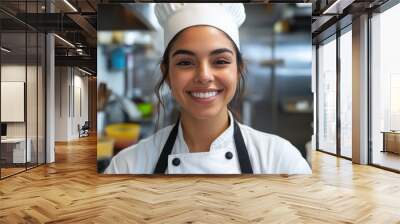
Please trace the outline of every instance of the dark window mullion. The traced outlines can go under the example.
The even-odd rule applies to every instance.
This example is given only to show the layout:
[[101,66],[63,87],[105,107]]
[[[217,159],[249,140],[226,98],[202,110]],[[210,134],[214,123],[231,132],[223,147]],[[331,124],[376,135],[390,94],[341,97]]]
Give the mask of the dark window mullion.
[[[27,170],[27,150],[28,146],[27,137],[27,96],[27,84],[28,62],[28,27],[26,23],[25,24],[25,78],[24,99],[25,97],[24,104],[24,110],[25,130],[25,170]],[[27,0],[25,0],[25,21],[27,21]]]
[[[39,120],[39,83],[39,72],[38,67],[39,69],[39,34],[40,33],[36,32],[36,55],[37,59],[36,64],[36,166],[40,165],[39,164]],[[38,8],[39,2],[38,0],[36,2],[36,12],[38,15],[39,11]]]
[[337,156],[341,157],[341,109],[340,105],[341,101],[341,90],[340,86],[341,82],[341,74],[340,53],[340,39],[341,33],[339,27],[337,27],[336,38],[336,152]]
[[[44,141],[44,164],[47,163],[47,143],[48,145],[47,138],[47,77],[48,79],[47,74],[47,46],[48,40],[47,42],[48,34],[47,32],[44,32],[44,57],[43,55],[44,61],[44,69],[42,69],[42,83],[44,80],[44,107],[42,107],[42,109],[44,108],[44,118],[42,117],[44,120],[44,137],[43,135]],[[47,0],[44,2],[45,8],[45,13],[48,13],[48,5],[50,4]],[[44,74],[44,78],[43,79],[43,74]]]
[[315,52],[316,56],[316,68],[315,66],[316,72],[316,76],[315,80],[316,84],[316,106],[316,112],[315,110],[316,116],[316,121],[314,121],[314,128],[316,128],[316,149],[319,149],[319,43],[318,45],[317,43]]
[[372,66],[371,62],[372,50],[372,28],[371,30],[372,24],[371,22],[372,18],[372,12],[368,12],[368,17],[367,24],[368,22],[367,39],[368,52],[367,55],[367,64],[368,68],[367,73],[367,86],[368,84],[367,97],[368,97],[367,101],[368,107],[367,105],[368,110],[367,115],[368,122],[367,126],[368,138],[368,154],[367,156],[368,164],[373,164],[373,157],[372,126],[372,82],[371,84],[372,76]]

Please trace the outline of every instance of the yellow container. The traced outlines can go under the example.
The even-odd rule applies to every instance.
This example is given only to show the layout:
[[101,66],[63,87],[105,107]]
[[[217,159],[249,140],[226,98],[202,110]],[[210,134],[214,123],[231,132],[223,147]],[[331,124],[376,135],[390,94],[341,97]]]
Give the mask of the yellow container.
[[98,138],[97,145],[97,160],[105,159],[110,158],[113,156],[114,141],[113,140],[109,138],[101,137],[102,138]]
[[114,140],[116,148],[120,149],[136,143],[139,137],[140,131],[140,125],[136,124],[122,123],[118,123],[116,124],[112,124],[107,126],[105,129],[106,136]]

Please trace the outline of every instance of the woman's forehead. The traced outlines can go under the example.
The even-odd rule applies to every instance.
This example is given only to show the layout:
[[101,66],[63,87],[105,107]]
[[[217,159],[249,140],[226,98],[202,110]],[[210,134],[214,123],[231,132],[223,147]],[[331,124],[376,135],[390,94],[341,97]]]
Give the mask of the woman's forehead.
[[183,49],[191,51],[197,54],[203,53],[207,54],[217,49],[224,48],[229,49],[234,53],[234,44],[224,32],[216,28],[209,26],[195,26],[187,28],[178,34],[172,45],[170,54],[173,54],[174,51]]

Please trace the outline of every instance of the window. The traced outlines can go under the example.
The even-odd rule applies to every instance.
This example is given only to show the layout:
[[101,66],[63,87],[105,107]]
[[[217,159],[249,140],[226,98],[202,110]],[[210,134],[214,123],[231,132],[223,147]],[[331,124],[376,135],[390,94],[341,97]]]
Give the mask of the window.
[[400,94],[400,64],[398,58],[398,52],[400,52],[400,34],[396,28],[400,19],[400,4],[399,4],[379,14],[375,14],[371,19],[371,61],[371,109],[371,114],[372,160],[373,164],[393,169],[400,170],[400,102],[399,98]]
[[345,31],[340,37],[340,123],[340,154],[345,157],[352,158],[352,37],[351,26],[349,31]]
[[336,153],[336,83],[336,38],[324,44],[319,45],[318,52],[318,96],[318,120],[319,118],[318,127],[318,147],[320,150],[332,153]]

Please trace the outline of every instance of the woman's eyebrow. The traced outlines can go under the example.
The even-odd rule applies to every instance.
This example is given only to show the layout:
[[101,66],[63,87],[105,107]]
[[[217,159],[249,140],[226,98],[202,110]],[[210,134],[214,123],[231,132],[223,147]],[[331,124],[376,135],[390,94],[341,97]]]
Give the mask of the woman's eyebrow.
[[180,54],[184,54],[188,55],[195,56],[195,53],[191,51],[187,50],[179,49],[181,50],[177,50],[173,53],[172,57],[173,57]]
[[[229,50],[231,49],[223,48],[219,48],[221,49],[217,49],[210,52],[209,55],[215,55],[223,53],[229,53],[233,55],[233,51]],[[197,55],[193,52],[188,50],[180,49],[181,50],[177,50],[173,53],[172,57],[177,56],[175,55],[183,54],[192,56],[196,56]]]
[[214,55],[223,53],[227,52],[233,55],[233,51],[230,50],[226,48],[222,48],[214,50],[208,55]]

